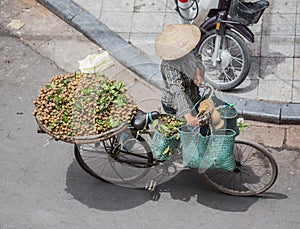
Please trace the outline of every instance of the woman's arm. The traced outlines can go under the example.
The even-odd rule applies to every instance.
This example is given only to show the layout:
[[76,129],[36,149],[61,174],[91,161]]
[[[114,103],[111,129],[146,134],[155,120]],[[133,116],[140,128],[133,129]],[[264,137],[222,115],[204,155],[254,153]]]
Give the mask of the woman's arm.
[[195,73],[194,80],[194,84],[199,87],[200,83],[203,82],[204,82],[204,80],[201,74],[201,72],[200,68],[196,68]]
[[192,53],[194,54],[196,65],[195,75],[194,78],[194,82],[196,86],[199,86],[201,82],[205,82],[204,81],[205,68],[202,62],[202,59],[200,55],[197,55],[196,51],[194,50]]
[[188,113],[184,115],[184,117],[186,120],[188,124],[188,125],[192,126],[196,126],[199,125],[199,121],[197,117],[193,116],[191,113]]

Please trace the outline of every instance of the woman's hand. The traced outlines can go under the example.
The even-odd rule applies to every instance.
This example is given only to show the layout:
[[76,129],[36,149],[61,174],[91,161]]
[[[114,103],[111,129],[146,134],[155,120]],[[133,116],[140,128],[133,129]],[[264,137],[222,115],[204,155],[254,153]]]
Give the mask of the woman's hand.
[[204,82],[204,80],[200,73],[200,69],[198,68],[196,68],[195,73],[194,80],[194,84],[199,87],[200,83],[203,82]]
[[188,125],[193,126],[197,126],[199,125],[199,121],[197,117],[192,116],[192,115],[193,114],[189,113],[185,115],[184,116],[184,117],[186,120],[188,124]]

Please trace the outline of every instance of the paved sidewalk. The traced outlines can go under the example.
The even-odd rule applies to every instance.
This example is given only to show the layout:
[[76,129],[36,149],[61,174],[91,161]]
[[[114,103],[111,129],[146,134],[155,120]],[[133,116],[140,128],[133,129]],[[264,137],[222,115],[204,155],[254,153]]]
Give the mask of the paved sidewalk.
[[[235,103],[240,114],[250,119],[280,124],[300,124],[300,118],[300,37],[299,0],[286,1],[274,0],[259,23],[252,28],[257,40],[254,44],[249,44],[252,56],[252,68],[246,81],[232,92],[223,94],[224,98]],[[122,1],[112,0],[108,1],[78,0],[37,0],[51,10],[85,35],[95,43],[107,50],[119,61],[139,76],[160,89],[162,84],[157,58],[154,53],[154,40],[157,34],[161,32],[167,24],[179,22],[179,18],[174,9],[174,0],[152,0],[148,1],[142,0],[130,0]]]
[[[12,35],[20,38],[22,42],[29,46],[37,52],[50,60],[64,72],[75,72],[78,68],[77,61],[82,59],[91,54],[103,51],[96,45],[79,32],[53,14],[44,7],[33,0],[7,0],[3,8],[0,9],[0,26],[7,28]],[[240,137],[255,141],[269,147],[278,148],[299,149],[300,135],[300,126],[282,125],[276,125],[267,123],[247,121],[250,126],[244,133],[241,133]],[[115,65],[105,72],[108,76],[120,80],[124,80],[130,92],[138,103],[140,107],[146,111],[156,110],[160,110],[160,98],[161,90],[142,79],[129,69],[121,64],[116,60],[114,60]],[[25,24],[19,31],[6,26],[14,19],[18,19],[25,23]],[[19,69],[26,69],[25,62]],[[8,63],[12,60],[6,60],[4,64]],[[52,74],[45,77],[50,79]],[[50,74],[46,72],[43,74]]]

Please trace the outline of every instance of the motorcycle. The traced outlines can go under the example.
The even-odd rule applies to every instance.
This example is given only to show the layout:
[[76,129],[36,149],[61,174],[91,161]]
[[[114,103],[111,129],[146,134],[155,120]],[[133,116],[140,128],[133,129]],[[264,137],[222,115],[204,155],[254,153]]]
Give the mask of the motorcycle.
[[202,35],[199,43],[196,48],[197,53],[202,59],[205,69],[205,74],[204,79],[215,88],[225,91],[235,88],[243,82],[249,73],[251,62],[250,53],[247,45],[245,39],[254,44],[254,35],[248,26],[257,23],[261,17],[264,11],[269,5],[268,0],[259,0],[255,2],[246,2],[242,0],[175,0],[176,10],[179,14],[183,23],[190,23],[199,27]]

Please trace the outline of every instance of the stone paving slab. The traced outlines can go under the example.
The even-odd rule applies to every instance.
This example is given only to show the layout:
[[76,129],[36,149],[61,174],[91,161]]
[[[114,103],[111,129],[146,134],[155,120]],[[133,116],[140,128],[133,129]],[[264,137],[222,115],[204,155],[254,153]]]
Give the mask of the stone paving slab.
[[287,129],[286,145],[290,148],[293,149],[299,149],[300,145],[300,130],[299,126],[293,126]]
[[[300,35],[297,35],[295,38],[295,57],[298,58],[300,57]],[[299,20],[300,22],[300,18],[299,16]],[[299,22],[299,26],[300,28],[300,24]]]
[[263,24],[264,24],[262,32],[263,35],[273,35],[282,36],[280,35],[289,36],[295,36],[296,17],[296,13],[285,13],[281,12],[279,13],[274,13],[264,14]]
[[230,93],[230,94],[234,96],[238,96],[239,94],[240,93],[244,93],[242,94],[246,96],[245,97],[251,98],[255,100],[259,99],[258,98],[258,89],[257,85],[259,84],[259,79],[246,79],[242,84],[237,87],[235,91]]
[[117,33],[130,33],[127,31],[130,31],[132,25],[132,21],[133,13],[127,12],[121,11],[123,12],[114,12],[114,16],[112,18],[112,13],[109,11],[103,11],[100,18],[101,22],[108,26],[111,29]]
[[[290,124],[297,123],[297,120],[299,116],[299,111],[297,105],[293,104],[287,104],[282,106],[281,115],[281,123],[286,124]],[[300,142],[299,143],[300,145]]]
[[[121,1],[115,0],[105,1],[102,0],[103,4],[102,9],[104,11],[127,11],[131,12],[133,9],[135,0],[125,0]],[[84,1],[85,0],[81,1],[84,5]]]
[[272,57],[267,57],[265,58],[261,58],[260,77],[261,79],[270,80],[283,80],[281,81],[287,80],[291,80],[293,79],[294,71],[294,59],[292,58],[286,58],[278,57],[270,58]]
[[244,121],[249,127],[244,129],[244,131],[240,133],[239,138],[247,139],[264,145],[268,147],[277,148],[283,148],[299,150],[300,148],[299,142],[300,142],[300,126],[282,125],[284,124],[278,125],[260,122],[256,122],[248,120]]
[[101,13],[103,2],[103,0],[96,0],[98,1],[92,0],[84,0],[84,8],[94,16],[97,18],[100,18],[102,11]]
[[241,133],[240,134],[238,138],[247,139],[255,142],[259,144],[262,144],[269,147],[276,148],[283,148],[284,146],[285,134],[286,130],[280,127],[258,126],[251,124],[250,123],[250,127],[245,129],[245,131]]
[[[45,44],[37,48],[37,51],[44,55],[49,57],[49,58],[57,60],[58,66],[63,69],[69,72],[75,72],[78,68],[78,61],[70,62],[70,60],[80,60],[84,59],[87,55],[100,53],[100,52],[104,51],[94,44],[92,45],[87,45],[88,39],[84,37],[78,35],[78,31],[69,28],[69,30],[65,31],[54,38]],[[76,50],[73,48],[76,47]]]
[[[51,16],[49,11],[44,8],[40,6],[37,6],[24,11],[13,19],[19,19],[26,24],[24,26],[21,30],[12,30],[14,34],[18,34],[18,36],[21,36],[25,43],[29,45],[34,48],[34,47],[38,47],[44,44],[48,41],[50,37],[53,37],[63,32],[64,28],[58,26],[60,18]],[[35,27],[27,26],[32,23],[36,25]],[[34,15],[39,15],[39,17],[34,17]],[[9,19],[6,23],[10,23]]]
[[79,5],[75,4],[74,3],[72,0],[65,0],[61,1],[57,0],[44,0],[42,1],[38,1],[36,2],[41,2],[49,9],[55,12],[55,11],[59,9],[60,13],[58,16],[67,21],[74,19],[72,18],[84,11]]
[[[0,5],[0,10],[1,20],[12,18],[18,15],[23,11],[25,11],[33,6],[37,5],[37,2],[33,0],[29,0],[25,2],[17,0],[1,0]],[[3,22],[1,21],[0,21],[1,24]]]
[[[296,36],[300,36],[300,26],[299,28],[300,22],[300,13],[297,14],[296,23],[297,21],[296,26]],[[299,6],[298,8],[300,8]],[[299,10],[300,12],[300,9]]]
[[300,103],[300,80],[295,80],[293,83],[293,101],[296,101],[294,102]]
[[292,91],[290,90],[292,86],[292,80],[276,79],[273,79],[269,80],[260,80],[259,82],[260,86],[258,89],[258,98],[262,100],[269,101],[286,102],[291,103],[292,101]]
[[281,1],[270,1],[270,7],[265,11],[268,13],[272,12],[272,13],[276,14],[277,13],[294,13],[294,15],[297,11],[297,5],[299,5],[299,0],[283,0]]
[[262,35],[261,50],[261,56],[266,57],[290,58],[293,58],[295,53],[295,41],[294,43],[295,38],[294,36],[282,35],[281,36],[277,35]]

